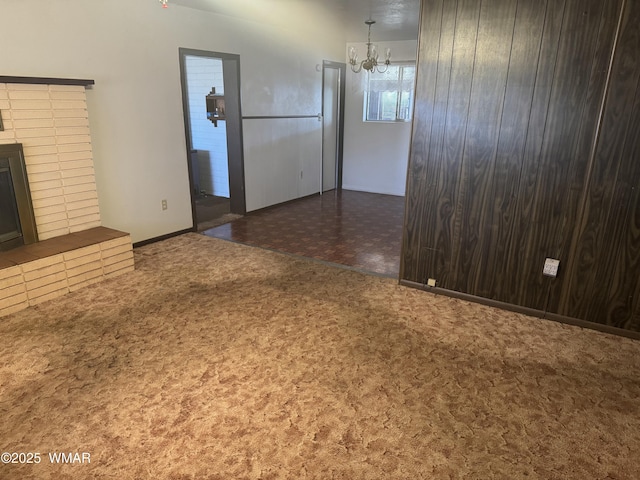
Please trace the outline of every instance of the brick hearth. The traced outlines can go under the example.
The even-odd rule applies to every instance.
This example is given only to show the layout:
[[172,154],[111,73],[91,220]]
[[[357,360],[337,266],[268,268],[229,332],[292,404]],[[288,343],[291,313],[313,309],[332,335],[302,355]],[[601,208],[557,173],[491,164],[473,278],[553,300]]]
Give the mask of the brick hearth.
[[0,113],[4,130],[0,132],[0,144],[22,143],[39,242],[14,249],[0,254],[0,316],[6,315],[75,290],[92,283],[133,270],[133,256],[130,236],[126,233],[113,230],[101,226],[86,98],[85,86],[93,84],[90,80],[78,80],[8,77],[0,77]]
[[47,300],[55,298],[86,286],[134,270],[134,263],[130,236],[126,233],[102,227],[98,227],[76,233],[65,235],[0,253],[0,317],[19,311]]

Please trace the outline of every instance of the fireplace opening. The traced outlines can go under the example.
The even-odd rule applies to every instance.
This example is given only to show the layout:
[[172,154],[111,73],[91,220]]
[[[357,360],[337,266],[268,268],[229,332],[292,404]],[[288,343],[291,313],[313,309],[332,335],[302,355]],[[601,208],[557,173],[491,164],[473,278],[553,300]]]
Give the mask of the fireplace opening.
[[12,144],[8,145],[0,145],[0,252],[20,246],[37,242],[37,232],[28,182],[22,144]]

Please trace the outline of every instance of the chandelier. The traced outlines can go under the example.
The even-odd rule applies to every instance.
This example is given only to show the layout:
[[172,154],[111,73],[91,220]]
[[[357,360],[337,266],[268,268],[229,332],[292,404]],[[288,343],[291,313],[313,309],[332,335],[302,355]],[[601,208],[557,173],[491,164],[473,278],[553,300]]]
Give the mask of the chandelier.
[[168,0],[159,0],[162,5],[162,8],[168,8]]
[[378,55],[377,46],[371,43],[371,26],[376,23],[374,20],[369,19],[364,22],[368,27],[368,35],[366,59],[365,59],[358,63],[358,55],[355,47],[351,46],[348,53],[349,57],[349,63],[353,72],[358,74],[363,68],[370,72],[376,71],[380,73],[386,72],[390,63],[391,49],[387,48],[385,51],[384,69],[381,68],[378,62]]

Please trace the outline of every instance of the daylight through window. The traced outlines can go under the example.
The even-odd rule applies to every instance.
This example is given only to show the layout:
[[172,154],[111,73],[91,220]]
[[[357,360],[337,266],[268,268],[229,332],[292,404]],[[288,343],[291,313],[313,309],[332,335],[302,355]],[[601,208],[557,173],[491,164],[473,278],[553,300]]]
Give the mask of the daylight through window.
[[411,64],[398,65],[392,65],[383,73],[374,72],[368,74],[368,83],[364,98],[364,121],[410,121],[412,116],[413,94],[415,71],[415,66]]

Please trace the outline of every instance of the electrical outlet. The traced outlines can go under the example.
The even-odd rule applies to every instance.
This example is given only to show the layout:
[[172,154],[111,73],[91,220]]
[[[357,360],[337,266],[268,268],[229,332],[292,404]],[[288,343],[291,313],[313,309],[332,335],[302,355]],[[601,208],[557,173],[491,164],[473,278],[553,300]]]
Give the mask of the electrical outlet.
[[431,287],[435,287],[436,285],[436,280],[432,278],[429,278],[427,282],[427,286]]
[[543,275],[552,277],[556,277],[557,275],[560,261],[558,259],[546,258],[543,269]]
[[163,211],[168,209],[167,199],[163,199],[161,203],[162,207],[162,209]]

